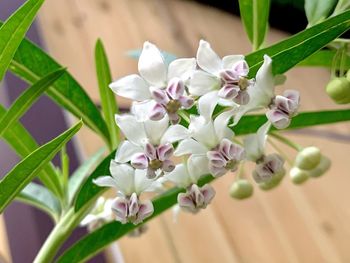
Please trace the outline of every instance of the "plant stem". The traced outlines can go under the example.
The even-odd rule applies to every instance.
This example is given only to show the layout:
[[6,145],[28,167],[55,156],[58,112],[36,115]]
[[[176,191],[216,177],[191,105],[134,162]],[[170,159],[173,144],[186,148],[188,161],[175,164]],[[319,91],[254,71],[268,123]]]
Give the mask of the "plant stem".
[[81,220],[85,215],[89,208],[89,205],[87,205],[82,208],[75,214],[73,206],[61,219],[51,232],[44,244],[41,248],[34,261],[34,263],[43,263],[52,262],[58,250]]
[[293,142],[287,138],[279,134],[272,132],[271,131],[270,135],[287,145],[296,150],[297,151],[301,151],[302,149],[302,147],[296,143]]

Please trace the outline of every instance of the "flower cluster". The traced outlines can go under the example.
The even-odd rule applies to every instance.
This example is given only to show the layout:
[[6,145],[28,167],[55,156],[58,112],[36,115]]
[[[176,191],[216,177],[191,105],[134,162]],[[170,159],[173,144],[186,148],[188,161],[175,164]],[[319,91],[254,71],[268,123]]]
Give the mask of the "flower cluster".
[[[266,139],[271,126],[280,129],[288,126],[292,117],[297,114],[299,103],[299,92],[287,89],[282,95],[275,95],[275,86],[279,79],[272,75],[272,59],[265,54],[263,63],[254,78],[249,75],[249,67],[243,55],[231,55],[220,58],[213,50],[208,42],[201,40],[196,57],[176,59],[167,65],[158,47],[145,41],[138,63],[138,73],[124,77],[110,84],[110,88],[118,95],[132,100],[131,113],[116,115],[116,123],[126,138],[118,147],[115,158],[110,165],[110,176],[101,176],[93,182],[99,186],[116,188],[118,192],[117,196],[110,205],[116,219],[122,223],[130,222],[136,225],[153,214],[154,208],[152,202],[142,193],[149,192],[158,193],[164,190],[171,184],[184,188],[184,192],[178,195],[178,205],[182,210],[195,213],[206,207],[215,196],[215,189],[209,184],[201,185],[198,180],[205,175],[221,176],[234,171],[247,160],[256,163],[252,178],[262,187],[268,187],[271,182],[280,181],[285,173],[283,158],[278,153],[267,154],[265,150]],[[242,143],[236,138],[234,132],[236,126],[244,114],[264,109],[268,120],[255,134],[247,135]],[[235,186],[248,184],[243,181]],[[248,185],[247,189],[252,193],[252,188]]]

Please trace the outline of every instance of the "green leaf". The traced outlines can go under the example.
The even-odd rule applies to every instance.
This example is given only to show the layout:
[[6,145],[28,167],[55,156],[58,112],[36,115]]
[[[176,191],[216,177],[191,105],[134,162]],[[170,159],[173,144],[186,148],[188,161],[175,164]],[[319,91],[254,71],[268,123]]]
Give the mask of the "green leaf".
[[0,213],[2,213],[6,207],[16,196],[41,170],[55,155],[73,136],[82,126],[82,122],[80,121],[74,126],[57,137],[39,148],[29,155],[15,166],[0,182]]
[[108,155],[96,168],[86,180],[80,189],[77,195],[75,203],[75,211],[77,211],[82,207],[93,200],[93,199],[98,197],[102,192],[106,190],[106,188],[102,188],[98,186],[93,183],[93,180],[102,175],[110,175],[109,166],[111,161],[114,157],[115,155],[115,151],[114,151]]
[[[333,60],[336,54],[336,50],[320,50],[299,63],[297,66],[301,66],[320,67],[324,67],[331,68],[333,65]],[[350,67],[350,57],[349,55],[345,55],[344,64],[344,68],[349,69]],[[339,68],[340,64],[341,63],[335,63],[335,67]]]
[[60,204],[57,198],[49,191],[44,187],[38,184],[31,182],[22,190],[16,198],[16,200],[33,206],[45,212],[51,216],[56,222],[61,212]]
[[[20,157],[24,158],[37,149],[39,146],[35,140],[25,128],[18,122],[16,122],[3,134],[3,138]],[[59,179],[52,164],[48,163],[42,170],[38,175],[39,178],[48,189],[58,196],[63,197],[63,193],[61,188]],[[0,103],[0,119],[6,114],[6,110]]]
[[118,113],[118,109],[113,91],[108,87],[112,80],[110,69],[108,61],[102,41],[99,39],[96,44],[95,51],[95,58],[96,70],[98,82],[102,108],[103,114],[109,130],[110,138],[110,148],[114,149],[117,147],[119,139],[119,130],[115,122],[115,114]]
[[270,4],[270,0],[239,0],[240,15],[249,39],[253,45],[253,50],[257,50],[261,46],[264,41],[268,26],[268,20]]
[[41,6],[44,0],[29,0],[24,4],[14,13],[10,16],[0,28],[0,81],[1,81],[16,51],[21,42],[24,37],[26,32],[32,23],[34,19],[37,12]]
[[275,75],[282,74],[323,47],[330,42],[349,29],[350,25],[350,11],[346,11],[346,12],[328,19],[295,35],[267,48],[254,52],[246,56],[246,60],[250,66],[249,76],[253,77],[263,62],[263,55],[266,54],[272,58],[273,62],[273,72]]
[[313,25],[327,18],[331,13],[338,1],[339,0],[328,0],[324,1],[316,0],[305,0],[305,6],[304,4],[305,11],[309,24],[309,25]]
[[70,205],[73,201],[78,191],[82,185],[82,184],[89,174],[91,170],[101,158],[105,152],[105,151],[104,147],[98,151],[81,165],[79,167],[71,176],[69,180],[68,187],[68,197],[69,203]]
[[[86,125],[99,134],[108,144],[109,140],[109,135],[108,128],[98,109],[91,99],[77,81],[67,72],[58,80],[54,83],[52,87],[47,90],[47,95],[51,97],[55,102],[63,107],[77,117],[82,119]],[[56,61],[34,44],[27,39],[23,39],[14,56],[9,68],[12,72],[27,82],[33,84],[41,78],[53,71],[62,68]]]
[[[139,227],[129,223],[124,225],[116,221],[114,221],[105,225],[81,239],[65,252],[56,262],[62,263],[79,262],[84,262],[99,252],[109,244],[110,244],[132,230]],[[151,217],[147,218],[145,221],[146,222],[150,220],[163,212],[177,203],[177,197],[178,193],[186,191],[184,189],[175,187],[167,191],[159,196],[153,200],[154,212]],[[199,186],[203,186],[205,184],[210,182],[215,179],[210,174],[201,178],[198,183]],[[109,161],[107,165],[109,169]]]
[[18,121],[21,117],[33,104],[46,89],[60,77],[61,77],[65,70],[61,69],[49,74],[25,90],[11,106],[8,110],[6,114],[0,119],[0,136],[2,136],[5,131],[14,123]]

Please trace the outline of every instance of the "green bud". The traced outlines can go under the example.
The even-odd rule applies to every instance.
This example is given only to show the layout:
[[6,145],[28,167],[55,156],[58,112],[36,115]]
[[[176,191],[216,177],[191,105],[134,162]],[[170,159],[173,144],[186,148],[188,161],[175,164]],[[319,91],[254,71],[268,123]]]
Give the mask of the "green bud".
[[284,168],[279,174],[277,174],[268,181],[261,183],[259,183],[259,188],[266,191],[270,190],[274,188],[279,185],[283,178],[286,172]]
[[238,179],[240,180],[236,180],[232,185],[230,189],[230,196],[233,198],[240,199],[244,199],[249,197],[252,196],[253,192],[253,186],[248,180],[244,179]]
[[319,149],[317,147],[311,146],[312,147],[307,147],[300,151],[296,157],[295,162],[295,166],[303,170],[310,170],[314,168],[320,163],[321,159],[321,153]]
[[309,172],[301,169],[297,167],[293,167],[290,171],[290,176],[293,183],[297,184],[301,184],[305,182],[305,181],[309,179]]
[[350,83],[348,75],[347,78],[343,77],[339,78],[335,78],[328,83],[326,87],[326,91],[330,97],[334,100],[335,103],[340,104],[345,104],[350,103]]
[[321,176],[330,168],[331,164],[331,163],[330,159],[324,156],[322,156],[321,160],[318,166],[315,168],[309,171],[310,178],[311,177],[317,177]]
[[350,83],[350,68],[347,72],[346,77],[346,78]]

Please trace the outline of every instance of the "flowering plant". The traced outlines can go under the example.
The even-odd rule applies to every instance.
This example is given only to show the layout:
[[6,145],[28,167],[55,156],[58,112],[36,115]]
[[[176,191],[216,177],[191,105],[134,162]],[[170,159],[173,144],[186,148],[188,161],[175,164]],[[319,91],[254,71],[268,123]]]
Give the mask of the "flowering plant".
[[[69,262],[73,254],[79,262],[89,258],[112,242],[127,234],[137,235],[144,232],[144,223],[172,206],[176,216],[181,211],[195,214],[206,208],[215,197],[216,190],[209,183],[228,173],[236,172],[236,176],[229,193],[233,198],[244,199],[252,196],[254,187],[264,190],[274,189],[287,174],[286,156],[277,146],[273,152],[266,149],[267,142],[274,146],[274,139],[297,150],[295,161],[290,163],[289,175],[292,182],[298,184],[322,175],[330,168],[330,159],[315,146],[301,147],[279,133],[283,129],[293,129],[350,120],[349,110],[314,112],[299,112],[300,98],[298,90],[290,89],[280,92],[274,89],[285,81],[283,73],[301,63],[308,65],[311,61],[310,56],[322,63],[322,52],[332,52],[332,79],[326,90],[336,103],[344,104],[350,102],[350,72],[339,60],[339,54],[348,59],[346,39],[337,38],[350,28],[350,12],[341,0],[331,15],[327,5],[318,12],[311,12],[315,6],[306,1],[305,8],[310,22],[307,29],[281,42],[262,49],[267,23],[269,1],[260,1],[261,6],[251,6],[247,0],[240,0],[241,16],[254,50],[251,54],[243,55],[230,54],[220,59],[208,41],[200,40],[195,57],[167,60],[161,50],[153,43],[145,42],[138,58],[138,73],[112,80],[107,59],[101,40],[96,43],[96,66],[102,105],[102,114],[81,87],[70,74],[40,49],[24,38],[25,33],[44,0],[29,0],[0,27],[0,80],[8,69],[28,82],[33,84],[7,109],[0,107],[0,133],[5,141],[23,158],[0,182],[0,212],[15,198],[21,198],[51,215],[56,224],[34,262],[51,262],[64,241],[79,224],[88,227],[89,233],[60,256],[57,262]],[[54,100],[72,114],[81,119],[77,124],[40,148],[18,120],[44,91]],[[80,128],[83,122],[104,140],[110,153],[98,164],[105,151],[101,151],[92,157],[69,178],[68,169],[69,159],[64,146]],[[132,100],[132,104],[129,113],[120,113],[113,94]],[[54,168],[50,161],[61,150],[61,168]],[[244,172],[244,165],[250,161],[255,165],[250,175]],[[108,188],[116,189],[113,198],[101,197]],[[44,186],[30,182],[37,176]],[[34,194],[39,192],[45,194],[45,200]],[[252,9],[257,17],[249,20]],[[22,144],[17,143],[20,137]]]

